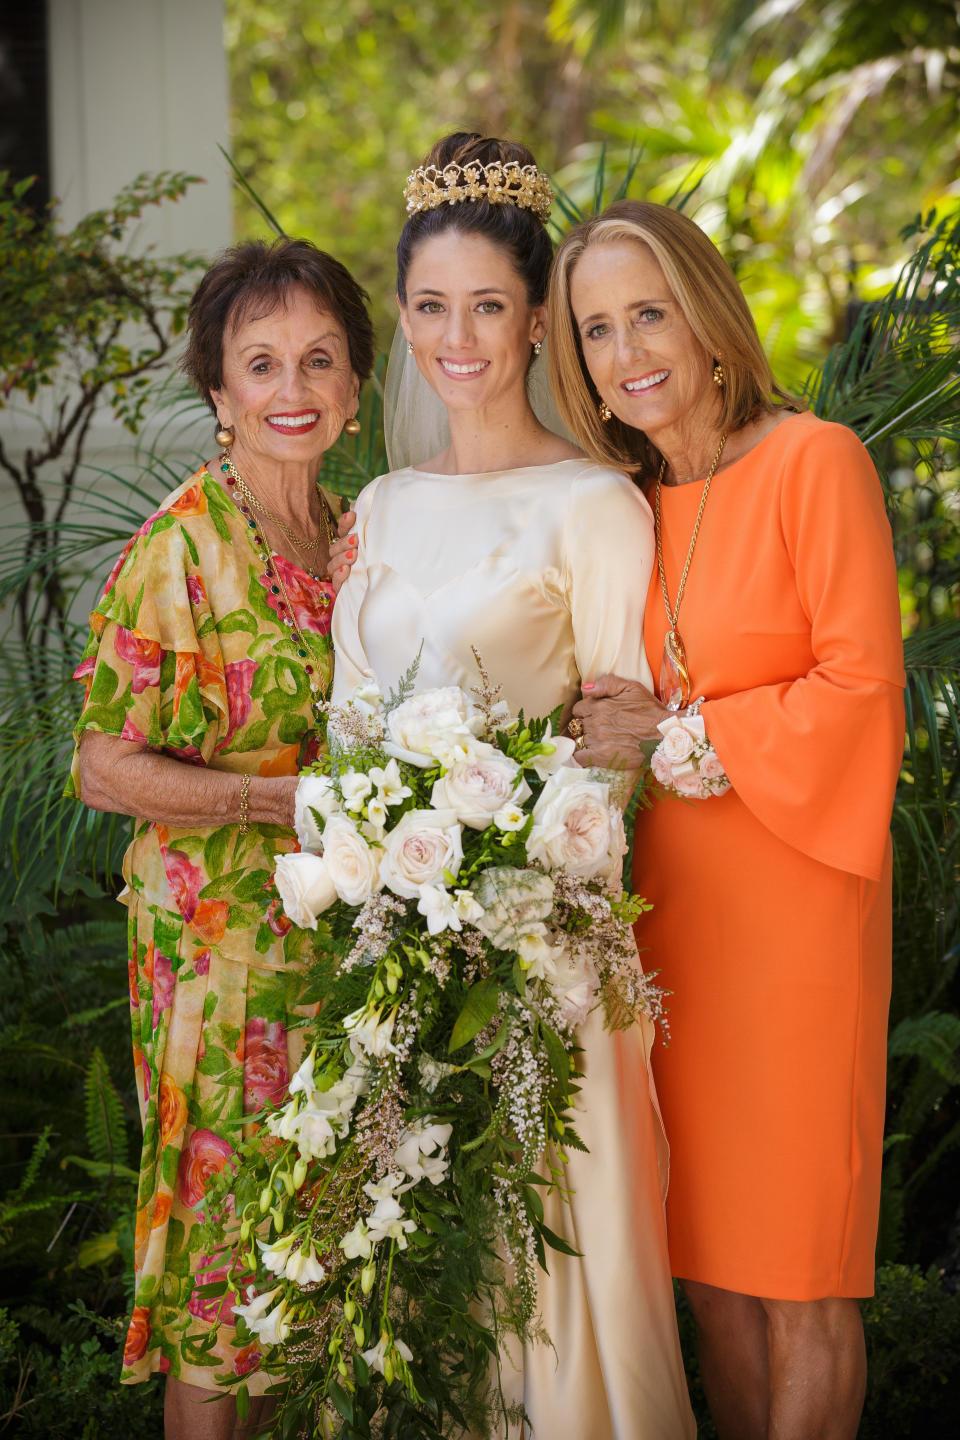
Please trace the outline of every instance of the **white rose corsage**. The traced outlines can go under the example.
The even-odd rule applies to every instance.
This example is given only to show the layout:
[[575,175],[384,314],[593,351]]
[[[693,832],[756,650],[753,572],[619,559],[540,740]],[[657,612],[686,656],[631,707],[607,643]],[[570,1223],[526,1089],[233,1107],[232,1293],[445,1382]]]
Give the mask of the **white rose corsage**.
[[687,798],[707,798],[725,793],[731,786],[722,764],[706,734],[704,722],[698,714],[670,715],[656,727],[663,737],[651,756],[651,770],[657,781],[666,789]]

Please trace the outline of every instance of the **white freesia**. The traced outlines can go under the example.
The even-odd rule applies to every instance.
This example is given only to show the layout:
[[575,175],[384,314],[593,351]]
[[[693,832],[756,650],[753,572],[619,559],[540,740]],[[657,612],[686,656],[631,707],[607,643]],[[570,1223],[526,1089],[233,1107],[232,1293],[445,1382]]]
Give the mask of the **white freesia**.
[[395,1338],[392,1341],[386,1333],[382,1333],[377,1345],[362,1353],[362,1357],[370,1369],[385,1375],[385,1363],[389,1353],[394,1351],[401,1356],[404,1361],[409,1363],[413,1357],[412,1351],[403,1341]]
[[392,1051],[391,1041],[397,1012],[396,1005],[383,1020],[381,1007],[375,1008],[369,1005],[346,1016],[342,1022],[343,1029],[349,1033],[351,1048],[355,1055],[362,1054],[381,1059]]
[[388,817],[388,810],[386,804],[379,794],[370,800],[367,806],[367,823],[372,835],[377,841],[381,840],[386,828]]
[[391,807],[402,803],[405,798],[412,796],[412,789],[404,783],[396,759],[391,759],[385,767],[372,767],[369,773],[371,779],[377,787],[379,798],[384,805]]
[[460,822],[470,828],[484,830],[490,825],[495,814],[508,803],[521,804],[532,794],[529,785],[520,777],[520,766],[497,749],[490,754],[475,756],[455,763],[433,785],[430,802],[436,809],[452,809]]
[[558,769],[569,764],[575,750],[575,742],[567,736],[553,736],[551,726],[548,720],[546,731],[541,743],[547,749],[547,753],[536,756],[527,763],[541,779],[545,780]]
[[293,1076],[288,1087],[288,1092],[291,1097],[299,1093],[303,1093],[309,1101],[315,1090],[314,1070],[316,1055],[316,1048],[312,1047]]
[[[388,755],[424,768],[438,761],[444,764],[451,764],[478,749],[477,736],[483,728],[483,717],[468,696],[459,687],[451,686],[421,692],[392,709],[386,716],[387,739],[383,747]],[[494,747],[483,746],[488,751]]]
[[520,806],[513,802],[509,802],[499,809],[492,817],[494,825],[499,829],[506,832],[515,831],[522,829],[527,819],[527,814]]
[[255,1334],[259,1334],[259,1327],[263,1322],[276,1296],[281,1293],[281,1287],[277,1286],[270,1290],[253,1296],[249,1302],[245,1304],[236,1303],[233,1308],[235,1316],[241,1316],[250,1330]]
[[373,792],[373,783],[367,774],[350,770],[343,773],[339,778],[339,783],[345,809],[355,813],[361,810],[366,799]]
[[444,872],[456,876],[463,858],[461,828],[452,810],[412,810],[405,813],[393,830],[385,836],[379,874],[381,882],[405,900],[418,898],[424,885],[444,884]]
[[323,857],[326,862],[330,878],[340,899],[351,905],[359,905],[383,887],[380,875],[380,852],[372,848],[359,832],[353,821],[344,815],[333,815],[327,820],[323,836]]
[[321,1282],[327,1278],[327,1271],[317,1258],[312,1245],[304,1245],[291,1253],[286,1266],[286,1278],[301,1287]]
[[366,1183],[363,1187],[364,1193],[375,1202],[389,1198],[406,1188],[403,1175],[396,1172],[390,1172],[377,1182],[373,1181]]
[[302,851],[316,854],[320,852],[322,840],[322,832],[312,812],[316,812],[324,821],[342,808],[329,775],[303,775],[298,783],[295,796],[295,830]]
[[338,895],[325,857],[306,852],[296,852],[274,856],[275,884],[283,905],[284,912],[292,923],[302,928],[317,929],[318,917],[335,902]]
[[522,967],[532,978],[549,979],[555,975],[557,961],[561,959],[563,952],[562,948],[551,944],[546,928],[541,924],[530,928],[519,936],[517,950]]
[[268,1309],[274,1298],[279,1292],[280,1287],[276,1287],[270,1291],[256,1297],[247,1305],[234,1305],[234,1313],[243,1317],[248,1327],[258,1338],[263,1346],[280,1345],[288,1336],[291,1327],[287,1318],[288,1302],[284,1299],[279,1302],[272,1311]]
[[367,1221],[369,1238],[372,1244],[377,1244],[386,1239],[396,1240],[399,1249],[407,1248],[406,1235],[417,1228],[415,1221],[407,1217],[398,1200],[393,1195],[379,1198]]
[[439,1123],[426,1117],[414,1122],[403,1131],[394,1154],[394,1163],[412,1180],[427,1179],[436,1186],[444,1177],[449,1163],[445,1152],[452,1132],[452,1124]]
[[527,841],[527,854],[530,859],[539,861],[551,869],[562,869],[584,878],[600,877],[614,879],[627,848],[620,810],[610,802],[609,785],[589,779],[581,769],[571,767],[558,770],[549,778],[533,809],[534,823]]
[[352,1229],[344,1235],[338,1243],[346,1259],[367,1258],[371,1255],[373,1247],[367,1227],[363,1220],[358,1220]]
[[417,905],[418,912],[426,918],[429,934],[436,935],[447,929],[460,933],[463,922],[476,921],[482,914],[482,908],[468,890],[458,889],[452,894],[441,885],[432,884],[421,887]]

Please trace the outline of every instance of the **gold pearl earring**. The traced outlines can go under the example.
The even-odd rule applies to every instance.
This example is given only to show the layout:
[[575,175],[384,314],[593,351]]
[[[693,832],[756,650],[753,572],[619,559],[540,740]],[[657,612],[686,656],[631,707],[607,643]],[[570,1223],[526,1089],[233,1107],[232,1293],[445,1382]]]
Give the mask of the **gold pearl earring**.
[[540,357],[542,350],[542,342],[538,340],[533,343],[533,353],[535,357]]
[[612,417],[612,412],[605,402],[601,400],[598,406],[598,414],[602,423],[606,424]]
[[725,373],[719,357],[714,363],[712,376],[714,384],[722,390],[725,384]]
[[359,421],[355,416],[346,421],[343,427],[344,433],[351,436],[359,434],[361,430],[361,425]]
[[234,442],[235,437],[233,430],[226,426],[221,426],[216,431],[215,438],[217,445],[224,449],[229,448]]

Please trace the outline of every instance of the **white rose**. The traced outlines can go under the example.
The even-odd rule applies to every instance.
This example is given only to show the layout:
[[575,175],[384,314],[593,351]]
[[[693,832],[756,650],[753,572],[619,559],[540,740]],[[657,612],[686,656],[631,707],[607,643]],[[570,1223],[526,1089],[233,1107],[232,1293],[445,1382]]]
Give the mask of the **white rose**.
[[456,875],[463,858],[461,829],[453,810],[411,810],[403,815],[395,828],[384,837],[380,873],[381,881],[396,894],[407,899],[418,898],[424,885],[444,884],[444,871]]
[[348,904],[359,905],[383,887],[379,875],[380,852],[373,850],[359,832],[354,822],[344,815],[332,815],[326,823],[323,835],[323,856],[332,882],[340,898]]
[[676,716],[671,716],[657,727],[663,738],[659,747],[667,760],[673,765],[680,764],[692,755],[699,741],[703,740],[705,731],[704,722],[697,716],[681,718]]
[[663,786],[671,786],[673,782],[673,772],[670,763],[665,757],[658,746],[651,757],[651,770],[656,780]]
[[589,961],[578,957],[568,949],[559,948],[553,960],[553,973],[547,978],[550,988],[561,1007],[568,1022],[574,1027],[584,1022],[592,1009],[599,987],[595,971]]
[[383,748],[387,754],[425,768],[437,760],[447,764],[473,751],[477,744],[476,738],[483,726],[483,718],[467,695],[459,687],[451,686],[421,692],[391,710],[386,717],[387,740]]
[[517,783],[520,768],[517,763],[496,749],[489,755],[481,755],[457,762],[433,785],[430,804],[439,809],[446,808],[454,810],[461,823],[481,831],[490,825],[496,813],[509,802],[516,805],[522,804],[531,794],[530,787],[522,779]]
[[699,763],[699,772],[702,779],[724,780],[728,778],[719,757],[711,747],[702,758]]
[[547,729],[541,743],[547,748],[548,753],[537,756],[528,763],[541,779],[547,780],[550,775],[570,762],[575,749],[575,741],[567,736],[553,736],[551,727],[548,721]]
[[703,784],[696,770],[692,768],[674,772],[673,785],[678,793],[687,798],[706,798],[710,793]]
[[349,704],[368,716],[378,712],[382,709],[383,695],[374,681],[368,681],[355,686]]
[[559,770],[549,779],[534,808],[534,824],[527,842],[528,858],[539,860],[549,868],[561,868],[584,878],[598,876],[613,877],[617,872],[626,847],[622,818],[618,809],[609,803],[609,785],[583,777],[582,769],[570,767]]
[[275,855],[275,883],[283,904],[284,913],[296,926],[316,930],[318,916],[337,900],[337,893],[326,859],[309,853],[294,853]]
[[324,821],[341,809],[331,778],[325,775],[304,775],[298,782],[295,797],[295,828],[301,850],[316,854],[320,853],[322,832],[312,812],[317,812]]

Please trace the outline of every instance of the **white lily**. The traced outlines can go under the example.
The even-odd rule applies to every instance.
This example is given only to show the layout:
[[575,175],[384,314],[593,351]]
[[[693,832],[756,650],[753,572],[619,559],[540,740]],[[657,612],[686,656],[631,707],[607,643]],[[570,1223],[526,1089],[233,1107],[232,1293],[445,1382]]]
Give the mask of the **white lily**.
[[345,1017],[342,1023],[344,1029],[350,1034],[351,1047],[355,1055],[358,1051],[376,1058],[382,1058],[392,1051],[391,1039],[395,1022],[397,1007],[392,1008],[386,1019],[381,1020],[382,1009],[368,1006],[356,1011]]
[[377,1345],[362,1353],[362,1358],[372,1370],[385,1374],[385,1362],[389,1353],[394,1352],[400,1355],[405,1362],[409,1363],[413,1357],[412,1352],[403,1341],[395,1338],[391,1341],[389,1336],[383,1331]]
[[558,769],[570,763],[575,749],[575,741],[567,736],[553,736],[551,727],[548,721],[547,729],[541,743],[546,749],[546,753],[538,755],[527,763],[541,779],[545,780]]
[[374,1209],[368,1218],[368,1231],[371,1242],[375,1244],[387,1238],[396,1240],[400,1249],[406,1249],[406,1234],[417,1229],[416,1222],[408,1218],[396,1198],[391,1195],[378,1200]]
[[413,793],[410,787],[404,784],[396,759],[390,759],[385,767],[372,767],[369,772],[370,778],[377,787],[380,800],[387,806],[396,806]]

